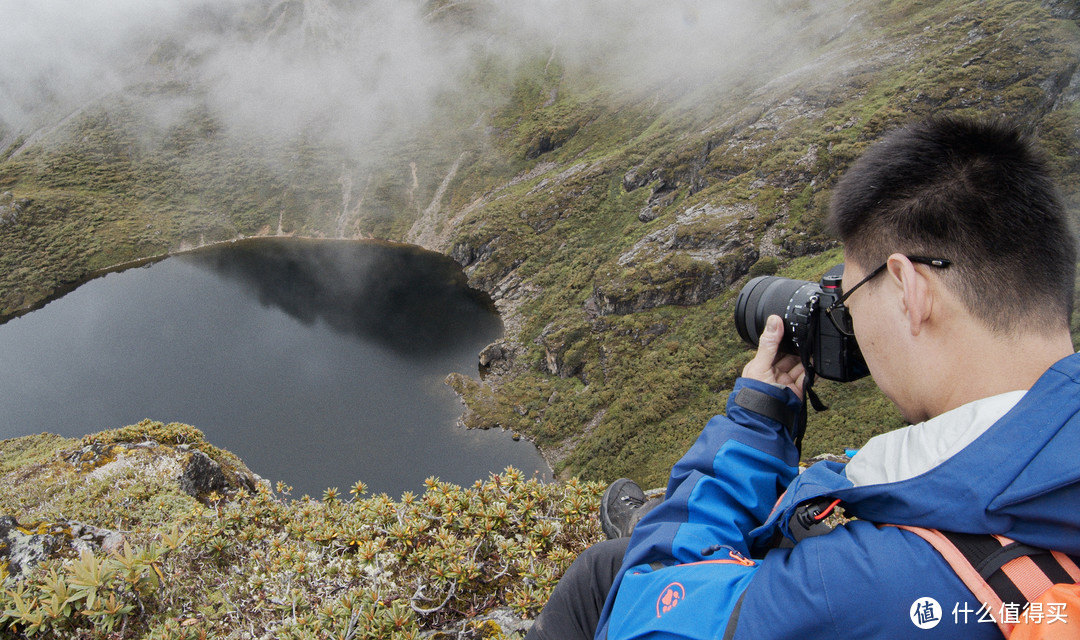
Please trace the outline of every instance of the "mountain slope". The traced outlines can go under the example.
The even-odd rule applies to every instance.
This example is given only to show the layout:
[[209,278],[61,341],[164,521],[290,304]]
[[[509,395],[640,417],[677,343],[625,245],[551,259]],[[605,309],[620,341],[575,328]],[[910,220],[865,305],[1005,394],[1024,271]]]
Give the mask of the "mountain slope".
[[[223,110],[220,90],[203,74],[218,51],[178,37],[155,43],[123,88],[84,102],[44,125],[0,128],[0,313],[17,314],[108,265],[242,235],[372,236],[416,242],[456,258],[475,286],[490,292],[503,313],[508,338],[483,353],[487,376],[451,375],[450,382],[467,402],[466,425],[510,428],[535,440],[560,471],[603,480],[625,475],[658,484],[710,414],[716,412],[749,353],[736,336],[731,317],[734,297],[747,276],[768,273],[814,280],[842,254],[822,228],[831,185],[862,149],[888,129],[916,118],[943,112],[1011,118],[1026,124],[1052,155],[1054,170],[1074,212],[1080,204],[1079,10],[1075,2],[858,1],[830,3],[772,2],[745,9],[748,29],[716,31],[728,47],[702,46],[694,37],[711,16],[686,10],[686,56],[677,44],[632,57],[596,25],[598,49],[588,49],[588,29],[560,41],[530,31],[519,49],[507,49],[506,7],[498,2],[425,3],[419,24],[444,38],[439,59],[458,60],[449,84],[432,85],[433,108],[417,111],[395,102],[360,145],[342,133],[339,87],[321,85],[334,99],[298,127],[246,128]],[[342,2],[282,2],[269,14],[249,9],[219,21],[200,14],[200,28],[232,32],[253,48],[275,41],[295,46],[283,66],[327,50],[356,54],[346,43],[357,34],[314,10],[353,15],[376,6]],[[805,454],[840,450],[902,423],[870,381],[819,387],[832,411],[811,416]],[[407,78],[424,73],[414,65],[400,65]],[[776,14],[775,24],[765,21],[753,11]],[[395,48],[382,53],[392,67]]]

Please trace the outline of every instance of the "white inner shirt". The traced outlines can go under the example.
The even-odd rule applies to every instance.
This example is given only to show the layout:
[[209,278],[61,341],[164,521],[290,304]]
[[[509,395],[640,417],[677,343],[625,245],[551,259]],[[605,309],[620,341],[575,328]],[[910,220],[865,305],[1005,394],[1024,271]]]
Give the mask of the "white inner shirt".
[[871,438],[846,466],[845,475],[855,486],[896,482],[914,477],[932,469],[960,451],[976,439],[1015,406],[1027,391],[1019,390],[977,400],[944,413],[924,422],[902,428]]

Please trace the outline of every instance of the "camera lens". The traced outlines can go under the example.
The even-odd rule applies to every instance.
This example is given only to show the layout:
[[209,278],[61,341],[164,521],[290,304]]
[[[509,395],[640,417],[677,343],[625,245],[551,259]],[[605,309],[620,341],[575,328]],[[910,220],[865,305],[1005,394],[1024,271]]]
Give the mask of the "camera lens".
[[820,286],[816,283],[773,276],[761,276],[751,280],[741,291],[736,303],[735,320],[737,330],[742,340],[756,347],[769,315],[778,315],[783,319],[785,327],[784,339],[780,346],[782,352],[799,355],[798,346],[808,325],[809,315],[809,300],[816,293],[820,292]]

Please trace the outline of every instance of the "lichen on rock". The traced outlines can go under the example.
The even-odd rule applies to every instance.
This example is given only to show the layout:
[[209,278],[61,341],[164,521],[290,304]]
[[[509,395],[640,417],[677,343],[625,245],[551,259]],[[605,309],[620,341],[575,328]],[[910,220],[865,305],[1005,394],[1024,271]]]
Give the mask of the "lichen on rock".
[[120,548],[124,540],[123,535],[119,532],[77,522],[62,521],[21,524],[12,515],[0,516],[0,563],[10,576],[16,577],[28,572],[46,560],[57,557],[72,557],[84,551],[113,552]]

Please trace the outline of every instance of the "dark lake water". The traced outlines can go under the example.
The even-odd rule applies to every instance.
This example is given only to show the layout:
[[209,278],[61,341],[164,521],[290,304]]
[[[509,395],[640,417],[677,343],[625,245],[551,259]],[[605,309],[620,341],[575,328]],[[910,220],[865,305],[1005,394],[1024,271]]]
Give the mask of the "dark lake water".
[[0,439],[45,432],[76,436],[135,423],[143,419],[185,422],[202,430],[210,442],[233,451],[264,478],[293,485],[295,497],[307,493],[318,498],[328,486],[345,491],[360,479],[374,492],[422,491],[422,480],[431,475],[466,485],[508,465],[548,478],[551,472],[534,447],[501,430],[469,431],[455,424],[462,405],[442,380],[452,371],[477,376],[477,353],[502,333],[501,323],[485,294],[469,289],[457,264],[441,255],[408,247],[356,242],[259,239],[208,248],[92,280],[38,310],[0,325]]

